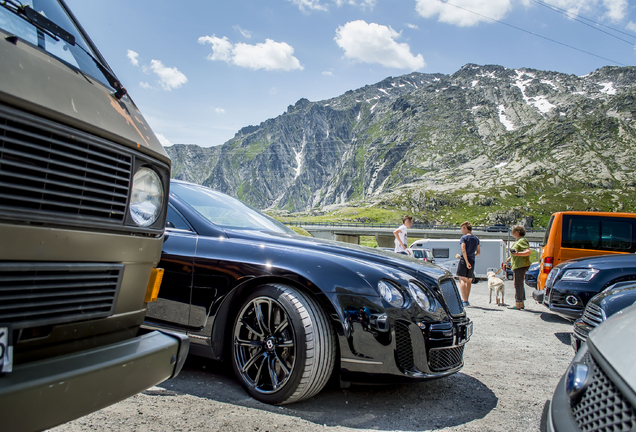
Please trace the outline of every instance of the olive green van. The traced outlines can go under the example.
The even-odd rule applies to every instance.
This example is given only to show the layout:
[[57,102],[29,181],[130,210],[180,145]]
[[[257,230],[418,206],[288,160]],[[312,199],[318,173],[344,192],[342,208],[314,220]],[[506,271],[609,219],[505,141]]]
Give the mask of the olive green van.
[[110,405],[178,374],[189,346],[185,338],[165,333],[140,331],[149,301],[155,300],[161,281],[161,270],[155,268],[160,260],[169,190],[170,160],[143,117],[113,72],[62,0],[0,1],[0,429],[8,431],[42,430]]

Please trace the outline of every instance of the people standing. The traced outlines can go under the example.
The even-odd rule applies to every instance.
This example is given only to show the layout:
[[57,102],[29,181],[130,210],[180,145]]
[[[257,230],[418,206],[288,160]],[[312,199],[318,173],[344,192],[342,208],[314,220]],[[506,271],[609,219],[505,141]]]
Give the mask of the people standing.
[[394,231],[395,241],[395,247],[394,252],[401,254],[408,255],[407,249],[408,247],[408,240],[407,231],[413,224],[413,220],[412,216],[406,215],[403,218],[403,224],[399,228]]
[[509,308],[519,310],[524,309],[525,294],[524,281],[526,272],[531,264],[530,257],[531,251],[528,240],[525,237],[526,231],[523,226],[517,225],[512,228],[512,236],[517,240],[510,248],[511,255],[507,261],[511,261],[511,266],[514,276],[515,298],[515,306]]
[[464,306],[469,306],[469,297],[471,290],[472,282],[474,275],[475,257],[479,255],[481,251],[479,238],[472,234],[472,224],[469,222],[463,222],[461,226],[462,237],[460,239],[461,253],[459,263],[457,269],[457,275],[460,279],[460,290],[462,301]]

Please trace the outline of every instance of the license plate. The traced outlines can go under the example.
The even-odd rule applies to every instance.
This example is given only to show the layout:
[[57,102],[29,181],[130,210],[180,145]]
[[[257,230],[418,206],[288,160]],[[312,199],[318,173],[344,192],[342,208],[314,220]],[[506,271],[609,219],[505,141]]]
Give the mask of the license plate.
[[468,323],[466,327],[466,340],[469,340],[471,337],[473,333],[473,323],[472,321]]
[[12,371],[13,350],[11,349],[13,348],[10,344],[10,330],[6,327],[0,327],[0,373],[8,373]]

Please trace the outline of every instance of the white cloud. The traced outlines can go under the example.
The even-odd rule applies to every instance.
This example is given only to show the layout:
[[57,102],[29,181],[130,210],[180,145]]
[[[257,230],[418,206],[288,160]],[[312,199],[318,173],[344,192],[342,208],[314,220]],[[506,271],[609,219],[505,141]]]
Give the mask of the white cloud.
[[225,113],[225,109],[218,107],[214,109],[217,114],[223,114]]
[[411,53],[409,45],[405,43],[399,43],[395,40],[401,35],[390,27],[373,23],[367,23],[362,20],[348,22],[337,29],[335,40],[338,46],[344,50],[346,59],[368,63],[377,63],[387,67],[416,70],[422,68],[426,65],[423,56],[419,54],[415,56]]
[[244,37],[248,39],[251,38],[252,34],[252,32],[241,28],[239,25],[236,25],[232,27],[237,31]]
[[416,0],[416,11],[422,16],[426,18],[431,18],[438,15],[438,21],[463,27],[473,26],[483,22],[491,23],[493,21],[482,16],[476,15],[476,13],[495,19],[500,20],[505,17],[512,8],[511,0],[453,0],[451,3],[464,9],[459,8],[442,2],[438,0]]
[[153,87],[147,82],[141,82],[139,83],[140,87],[141,87],[145,89],[150,89]]
[[417,25],[409,23],[406,23],[406,26],[411,29],[417,30],[420,28]]
[[605,17],[609,18],[611,21],[618,22],[622,21],[627,15],[627,0],[603,0],[604,5],[606,6],[607,10]]
[[270,94],[272,95],[277,94],[278,90],[276,87],[272,87],[269,91],[269,95]]
[[346,4],[354,6],[358,6],[364,9],[365,8],[373,9],[377,1],[375,0],[334,0],[337,6],[339,7],[343,5],[344,4]]
[[297,69],[301,70],[304,68],[293,54],[295,49],[285,42],[276,42],[270,39],[266,39],[264,43],[251,44],[241,43],[232,44],[227,37],[219,38],[215,36],[205,36],[198,39],[199,44],[208,44],[212,45],[212,52],[207,58],[214,61],[224,61],[230,64],[255,70],[261,69],[270,70],[283,70],[288,71]]
[[159,141],[162,146],[170,146],[174,144],[168,140],[165,136],[159,133],[155,133],[155,134]]
[[139,65],[138,59],[139,55],[138,53],[132,50],[128,49],[127,52],[127,56],[129,59],[132,65],[137,66]]
[[314,10],[326,11],[328,9],[327,6],[321,3],[320,0],[288,0],[299,7],[302,12],[308,12]]
[[214,61],[215,60],[231,62],[233,45],[232,44],[227,37],[219,38],[214,35],[212,36],[206,36],[198,38],[198,43],[203,45],[207,43],[212,45],[212,53],[207,56],[207,59]]
[[159,83],[163,89],[169,91],[180,87],[188,81],[186,76],[177,69],[164,66],[161,61],[152,59],[150,65],[150,69],[159,76]]
[[626,29],[629,30],[636,32],[636,23],[629,21],[627,25],[626,24]]
[[323,70],[322,75],[329,76],[333,76],[333,75],[332,71],[324,71]]

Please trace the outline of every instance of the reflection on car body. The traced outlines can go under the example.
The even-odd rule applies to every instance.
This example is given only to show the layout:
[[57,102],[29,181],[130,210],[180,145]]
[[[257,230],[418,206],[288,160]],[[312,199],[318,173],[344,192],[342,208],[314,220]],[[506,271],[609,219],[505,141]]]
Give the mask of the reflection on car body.
[[[253,397],[268,403],[288,403],[308,398],[319,392],[335,370],[343,381],[392,382],[436,378],[457,372],[463,365],[463,348],[472,333],[472,322],[466,317],[455,283],[448,272],[413,258],[376,249],[300,236],[278,222],[233,198],[204,187],[173,180],[171,184],[170,205],[161,265],[166,269],[159,300],[149,308],[146,326],[184,332],[191,337],[191,353],[218,359],[230,358],[239,381]],[[309,355],[320,357],[322,367],[316,370],[306,361]],[[310,337],[318,337],[310,350],[304,342]],[[313,329],[312,336],[305,329]]]

